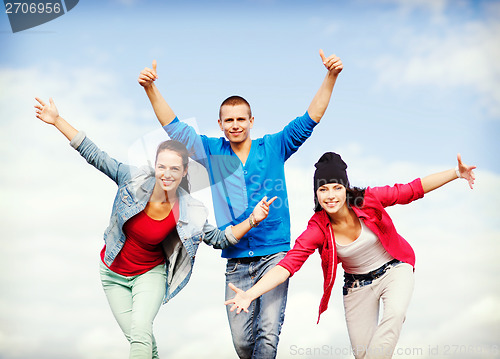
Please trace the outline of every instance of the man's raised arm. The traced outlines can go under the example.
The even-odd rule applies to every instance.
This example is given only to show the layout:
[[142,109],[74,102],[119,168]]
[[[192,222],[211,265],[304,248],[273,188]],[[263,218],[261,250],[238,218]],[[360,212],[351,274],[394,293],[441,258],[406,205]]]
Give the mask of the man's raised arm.
[[334,85],[340,72],[342,71],[343,67],[342,61],[336,55],[332,55],[327,58],[325,56],[323,50],[320,49],[319,53],[322,59],[324,66],[327,68],[328,72],[323,82],[311,103],[308,109],[309,116],[316,122],[319,122],[323,116],[329,104]]
[[163,97],[154,83],[155,80],[158,79],[156,68],[157,64],[156,60],[153,60],[152,69],[145,67],[141,72],[138,79],[139,84],[143,86],[149,99],[151,103],[155,113],[161,125],[165,126],[171,123],[175,119],[176,115],[168,104]]

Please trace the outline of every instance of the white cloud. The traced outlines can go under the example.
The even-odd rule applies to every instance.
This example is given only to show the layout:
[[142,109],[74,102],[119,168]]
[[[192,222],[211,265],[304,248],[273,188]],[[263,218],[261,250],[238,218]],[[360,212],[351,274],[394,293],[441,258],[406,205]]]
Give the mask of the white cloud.
[[388,53],[379,57],[375,64],[381,84],[397,88],[409,85],[431,85],[435,87],[447,89],[453,87],[472,88],[482,97],[482,104],[490,116],[496,117],[500,116],[500,65],[497,60],[500,56],[500,47],[497,42],[500,35],[500,24],[496,18],[482,20],[469,20],[463,21],[451,19],[451,15],[443,12],[446,22],[442,25],[429,25],[436,28],[431,30],[421,27],[416,24],[408,23],[405,29],[392,35],[391,41],[397,49],[397,53]]

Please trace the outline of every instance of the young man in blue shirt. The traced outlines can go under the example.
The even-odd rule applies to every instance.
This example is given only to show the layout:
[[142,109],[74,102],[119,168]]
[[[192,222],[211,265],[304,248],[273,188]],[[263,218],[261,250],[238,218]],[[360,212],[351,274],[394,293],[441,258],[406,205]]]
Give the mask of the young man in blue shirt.
[[[231,96],[221,104],[218,123],[226,138],[212,138],[197,134],[193,128],[180,121],[160,93],[154,83],[157,77],[155,60],[152,69],[146,67],[141,73],[138,81],[144,88],[159,121],[170,137],[185,144],[195,160],[204,165],[209,174],[215,215],[218,227],[222,229],[249,216],[253,208],[264,195],[270,198],[277,196],[267,219],[258,224],[250,218],[250,224],[253,228],[236,245],[222,251],[222,257],[228,259],[226,270],[226,284],[231,283],[243,290],[247,290],[280,261],[290,248],[290,219],[284,169],[285,162],[311,134],[327,109],[336,80],[343,67],[341,60],[333,54],[327,58],[320,49],[320,55],[328,71],[323,82],[313,99],[306,113],[292,121],[280,132],[252,140],[249,134],[254,122],[250,106],[246,100],[238,96]],[[241,316],[227,310],[234,345],[239,358],[275,358],[286,304],[288,285],[287,281],[253,302],[248,315]],[[234,294],[226,285],[226,300]]]

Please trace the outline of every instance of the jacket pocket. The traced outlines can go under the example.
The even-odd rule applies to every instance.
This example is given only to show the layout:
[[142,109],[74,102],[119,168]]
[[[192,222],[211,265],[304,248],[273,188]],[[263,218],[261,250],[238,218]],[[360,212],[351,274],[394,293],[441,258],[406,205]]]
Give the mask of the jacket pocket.
[[277,218],[275,219],[265,220],[256,227],[250,230],[248,236],[251,240],[255,246],[265,246],[289,243],[290,239],[288,235],[289,231],[285,230],[283,220],[282,218]]
[[123,205],[127,207],[129,207],[133,205],[135,203],[134,198],[127,187],[126,186],[119,189],[119,199],[120,197],[119,205]]

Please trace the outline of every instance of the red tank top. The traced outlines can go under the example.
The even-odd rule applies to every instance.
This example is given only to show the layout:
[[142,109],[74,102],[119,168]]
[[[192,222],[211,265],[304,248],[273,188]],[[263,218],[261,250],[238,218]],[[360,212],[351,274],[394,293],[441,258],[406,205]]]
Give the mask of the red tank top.
[[[179,210],[177,201],[168,216],[162,220],[157,220],[150,218],[143,210],[131,218],[124,224],[123,229],[126,239],[123,247],[111,265],[107,267],[114,272],[126,276],[133,276],[142,274],[165,262],[165,258],[162,246],[162,242],[172,230],[176,229],[176,220]],[[104,264],[105,245],[101,252],[101,259]]]

